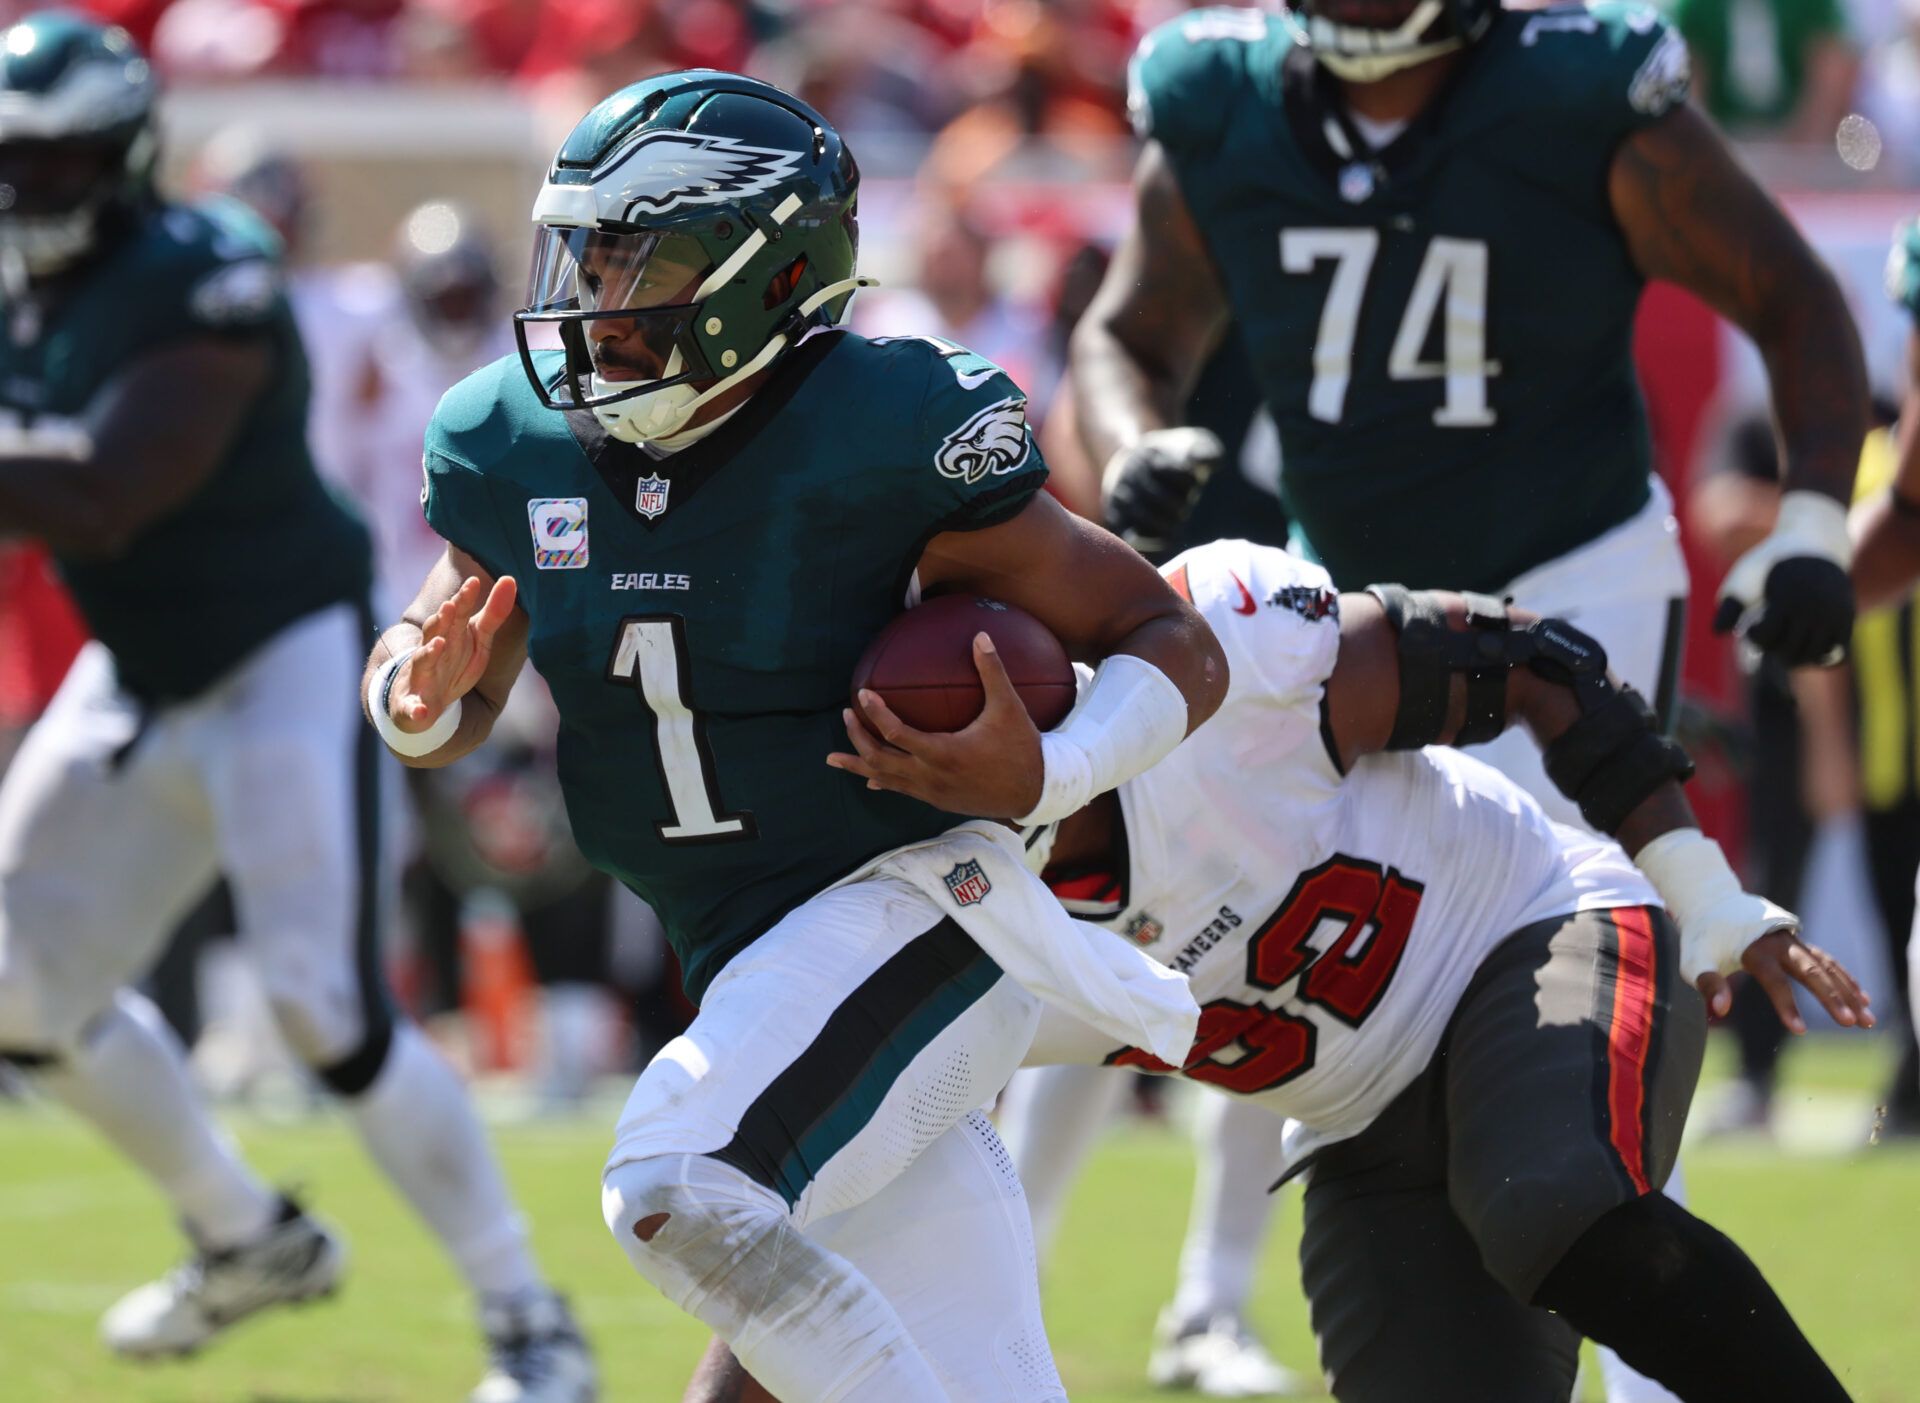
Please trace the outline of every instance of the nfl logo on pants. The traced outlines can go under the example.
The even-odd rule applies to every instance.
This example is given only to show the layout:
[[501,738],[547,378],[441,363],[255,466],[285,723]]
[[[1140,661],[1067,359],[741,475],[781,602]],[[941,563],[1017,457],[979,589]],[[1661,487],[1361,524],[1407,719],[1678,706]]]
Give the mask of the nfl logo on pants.
[[965,906],[976,904],[984,899],[991,889],[990,883],[977,860],[970,859],[957,865],[945,876],[944,880],[958,905]]

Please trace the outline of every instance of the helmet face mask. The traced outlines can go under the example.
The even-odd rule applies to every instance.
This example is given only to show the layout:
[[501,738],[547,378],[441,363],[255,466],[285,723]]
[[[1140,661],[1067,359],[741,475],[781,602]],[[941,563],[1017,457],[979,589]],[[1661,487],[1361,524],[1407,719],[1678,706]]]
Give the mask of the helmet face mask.
[[0,34],[0,259],[34,277],[58,273],[91,252],[100,239],[104,220],[117,210],[129,210],[150,196],[157,144],[151,117],[156,87],[148,66],[123,30],[53,11],[27,18]]
[[1299,0],[1282,8],[1281,17],[1296,41],[1309,49],[1317,60],[1335,76],[1350,82],[1371,83],[1400,70],[1420,64],[1473,43],[1484,33],[1498,8],[1498,0]]
[[[556,410],[591,410],[611,435],[633,442],[672,437],[685,429],[701,406],[779,359],[811,324],[836,322],[854,288],[856,168],[832,127],[797,99],[756,80],[703,70],[664,75],[623,89],[593,109],[563,144],[535,206],[536,238],[527,304],[514,318],[524,368],[543,404]],[[558,333],[563,365],[537,364],[532,339]]]

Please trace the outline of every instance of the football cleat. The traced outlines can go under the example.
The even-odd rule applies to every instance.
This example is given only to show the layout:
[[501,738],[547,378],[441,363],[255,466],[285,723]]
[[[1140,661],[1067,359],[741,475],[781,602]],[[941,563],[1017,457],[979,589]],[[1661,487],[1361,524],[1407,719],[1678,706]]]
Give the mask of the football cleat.
[[524,1299],[486,1304],[482,1318],[491,1358],[489,1369],[471,1395],[468,1403],[592,1403],[598,1396],[596,1369],[589,1350],[563,1298],[549,1291]]
[[266,1308],[305,1302],[332,1294],[345,1261],[343,1244],[327,1227],[307,1216],[291,1200],[284,1200],[280,1216],[257,1240],[220,1251],[201,1249],[192,1259],[157,1281],[139,1287],[114,1304],[101,1319],[101,1338],[111,1351],[127,1358],[154,1359],[190,1355],[227,1328]]
[[1190,1389],[1207,1397],[1240,1399],[1295,1396],[1309,1391],[1305,1380],[1278,1363],[1238,1316],[1225,1315],[1181,1325],[1164,1311],[1156,1329],[1156,1344],[1148,1366],[1149,1379],[1157,1388]]

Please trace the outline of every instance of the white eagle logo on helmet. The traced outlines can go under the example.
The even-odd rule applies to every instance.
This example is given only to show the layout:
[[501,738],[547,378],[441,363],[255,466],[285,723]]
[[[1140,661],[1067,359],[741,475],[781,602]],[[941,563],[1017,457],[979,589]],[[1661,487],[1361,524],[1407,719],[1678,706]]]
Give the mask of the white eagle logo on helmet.
[[1026,461],[1031,450],[1026,425],[1026,398],[1012,395],[977,411],[947,436],[936,455],[935,466],[940,475],[972,485],[990,474],[1001,475],[1013,471]]
[[602,194],[603,214],[630,223],[638,210],[657,215],[682,206],[720,204],[758,194],[771,189],[796,173],[802,153],[748,145],[734,138],[666,130],[646,133],[597,176],[596,185],[609,180]]

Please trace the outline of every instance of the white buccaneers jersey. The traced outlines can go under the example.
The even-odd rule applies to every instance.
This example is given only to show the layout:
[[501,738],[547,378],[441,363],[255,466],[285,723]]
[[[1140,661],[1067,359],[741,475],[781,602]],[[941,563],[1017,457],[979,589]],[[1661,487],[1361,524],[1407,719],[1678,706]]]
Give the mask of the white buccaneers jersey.
[[[1493,769],[1445,747],[1364,757],[1343,777],[1323,737],[1321,696],[1339,647],[1338,600],[1326,571],[1276,549],[1224,540],[1181,554],[1165,572],[1207,619],[1228,655],[1232,683],[1222,709],[1160,764],[1119,789],[1125,839],[1099,869],[1048,875],[1069,910],[1114,929],[1189,976],[1203,1013],[1188,1076],[1231,1092],[1259,1097],[1321,1144],[1358,1133],[1425,1067],[1474,971],[1493,947],[1526,925],[1579,910],[1655,903],[1655,895],[1617,845],[1550,821],[1528,795]],[[1172,1070],[1137,1051],[1104,1047],[1090,1030],[1049,1021],[1031,1061],[1097,1061]]]

